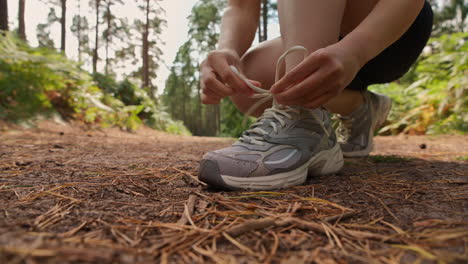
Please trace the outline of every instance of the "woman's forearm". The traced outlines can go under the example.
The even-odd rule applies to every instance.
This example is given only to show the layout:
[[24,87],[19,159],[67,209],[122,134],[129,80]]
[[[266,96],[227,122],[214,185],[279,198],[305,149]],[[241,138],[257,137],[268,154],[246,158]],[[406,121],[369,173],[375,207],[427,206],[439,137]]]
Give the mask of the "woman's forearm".
[[368,16],[351,32],[337,44],[345,48],[356,56],[362,66],[379,54],[404,34],[415,20],[424,5],[424,0],[380,0]]
[[251,45],[255,36],[255,33],[257,29],[260,13],[260,0],[230,0],[229,5],[224,14],[222,19],[221,32],[218,44],[218,49],[227,49],[235,51],[240,57],[244,54]]

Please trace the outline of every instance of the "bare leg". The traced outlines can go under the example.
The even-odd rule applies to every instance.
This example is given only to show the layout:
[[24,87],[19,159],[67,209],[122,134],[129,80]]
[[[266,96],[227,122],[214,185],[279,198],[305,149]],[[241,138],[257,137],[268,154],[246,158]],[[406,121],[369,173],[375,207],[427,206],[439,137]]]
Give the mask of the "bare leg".
[[[353,0],[351,1],[347,1],[344,14],[342,19],[341,30],[341,36],[345,36],[357,27],[367,16],[371,12],[378,0]],[[343,115],[347,115],[351,113],[360,106],[363,102],[363,97],[361,92],[349,89],[345,89],[342,93],[337,96],[324,105],[329,111],[333,113],[337,113]]]
[[[311,52],[330,45],[337,42],[339,38],[342,19],[346,4],[346,0],[330,0],[326,1],[320,0],[280,0],[278,3],[278,11],[282,37],[285,50],[297,45],[303,46]],[[286,58],[286,72],[288,72],[300,63],[303,59],[300,54],[293,54]]]
[[[243,71],[249,79],[257,80],[262,83],[262,88],[267,89],[273,84],[276,61],[283,52],[291,46],[300,45],[304,46],[312,52],[318,49],[329,45],[338,41],[339,35],[344,36],[355,28],[367,15],[372,9],[377,1],[357,0],[350,1],[340,0],[327,1],[313,0],[279,0],[279,11],[282,37],[262,43],[247,53],[242,59]],[[330,112],[346,115],[350,113],[362,104],[363,100],[361,92],[345,89],[342,93],[329,102],[325,106]],[[243,113],[254,103],[256,99],[251,99],[244,96],[234,96],[230,98]],[[302,61],[301,57],[290,56],[287,60],[286,72]],[[258,117],[270,105],[266,104],[252,114]]]

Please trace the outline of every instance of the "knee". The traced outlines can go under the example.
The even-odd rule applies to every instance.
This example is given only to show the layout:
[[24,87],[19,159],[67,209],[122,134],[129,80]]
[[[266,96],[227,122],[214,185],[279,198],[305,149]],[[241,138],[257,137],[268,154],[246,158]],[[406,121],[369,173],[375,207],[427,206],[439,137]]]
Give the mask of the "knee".
[[255,65],[255,61],[256,57],[258,59],[259,54],[259,50],[255,48],[249,50],[242,56],[241,61],[241,65],[243,73],[251,79],[253,79],[256,74]]
[[[236,96],[231,96],[230,99],[234,104],[239,111],[245,115],[245,113],[246,115],[254,103],[256,103],[256,99],[248,98],[242,95],[234,95]],[[266,108],[271,107],[271,103],[268,102],[261,106],[251,113],[250,112],[250,116],[257,118],[262,114]]]

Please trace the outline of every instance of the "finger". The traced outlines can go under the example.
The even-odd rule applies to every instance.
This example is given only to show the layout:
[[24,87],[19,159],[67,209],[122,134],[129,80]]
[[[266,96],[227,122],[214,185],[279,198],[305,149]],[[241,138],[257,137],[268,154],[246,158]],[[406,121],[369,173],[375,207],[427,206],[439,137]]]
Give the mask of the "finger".
[[225,85],[217,79],[216,75],[213,71],[209,71],[202,74],[202,79],[203,87],[213,91],[214,92],[220,96],[224,97],[229,96],[234,94],[234,90],[229,87]]
[[209,97],[222,98],[226,96],[222,96],[224,95],[218,93],[212,89],[211,89],[208,87],[204,87],[202,90],[202,94],[204,94]]
[[203,93],[201,96],[201,102],[204,104],[219,104],[221,99],[221,98],[215,96],[211,96]]
[[313,53],[307,58],[287,73],[277,82],[272,86],[271,91],[273,93],[279,93],[283,91],[289,87],[298,83],[302,80],[305,79],[319,68],[322,60],[322,56],[318,53]]
[[225,83],[232,89],[236,92],[243,93],[247,94],[250,93],[248,86],[232,71],[228,64],[225,60],[221,60],[213,59],[210,62],[211,66],[215,69],[216,69],[216,73],[220,76],[222,81]]
[[325,70],[319,68],[319,70],[310,75],[303,81],[291,87],[280,93],[276,94],[275,98],[279,101],[290,101],[301,100],[305,97],[310,97],[309,95],[316,93],[319,90],[323,90],[323,85],[327,80],[327,74]]
[[307,94],[301,98],[298,98],[291,100],[278,101],[278,103],[291,106],[292,105],[300,105],[304,106],[313,104],[315,102],[321,98],[325,95],[328,94],[336,96],[339,92],[338,93],[339,90],[336,85],[326,85],[328,86],[323,86],[319,89],[315,90],[314,93],[311,93]]

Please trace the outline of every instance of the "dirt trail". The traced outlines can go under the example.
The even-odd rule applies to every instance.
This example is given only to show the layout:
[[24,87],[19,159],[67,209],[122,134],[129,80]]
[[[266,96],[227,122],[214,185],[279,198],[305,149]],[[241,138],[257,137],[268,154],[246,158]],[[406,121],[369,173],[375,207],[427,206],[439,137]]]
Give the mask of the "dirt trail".
[[231,145],[232,140],[223,139],[173,136],[145,129],[133,134],[111,129],[100,131],[85,131],[77,128],[45,122],[35,129],[0,128],[0,263],[162,263],[230,262],[235,263],[311,263],[412,263],[416,261],[462,263],[468,262],[468,136],[405,136],[376,138],[376,149],[368,159],[346,159],[344,170],[335,175],[310,178],[308,184],[274,192],[222,192],[209,189],[197,182],[196,175],[199,160],[206,151]]

